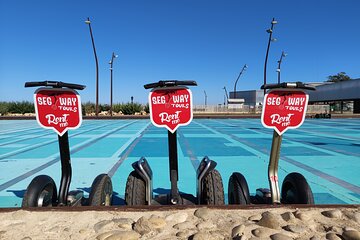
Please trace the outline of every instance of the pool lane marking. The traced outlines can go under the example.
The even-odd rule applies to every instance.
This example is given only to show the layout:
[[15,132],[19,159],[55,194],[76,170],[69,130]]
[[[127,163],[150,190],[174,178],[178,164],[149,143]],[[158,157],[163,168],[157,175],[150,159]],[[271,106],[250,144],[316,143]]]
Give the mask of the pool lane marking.
[[[301,163],[297,161],[285,156],[281,156],[280,159],[285,161],[309,172],[326,180],[336,184],[355,193],[360,194],[360,187],[357,186],[335,177],[320,171],[307,165]],[[244,140],[232,134],[222,133],[229,136],[235,140],[249,146],[250,147],[259,149],[259,145],[253,143],[246,140]],[[269,155],[270,153],[267,151],[263,153]],[[221,133],[221,131],[218,132]]]
[[116,172],[125,159],[126,159],[136,146],[150,127],[151,122],[150,122],[141,129],[131,138],[117,151],[113,154],[112,158],[118,156],[126,149],[126,151],[121,155],[119,159],[108,172],[109,177],[113,177]]
[[[11,133],[19,132],[23,132],[27,131],[32,130],[35,128],[33,127],[24,127],[22,128],[13,129],[5,130],[0,132],[0,135],[5,135]],[[35,121],[34,123],[36,123]]]
[[[0,147],[3,146],[5,146],[11,144],[16,143],[27,140],[34,138],[40,138],[46,136],[55,134],[54,133],[54,132],[46,130],[47,129],[42,129],[37,131],[30,133],[32,134],[25,134],[27,135],[31,135],[27,137],[22,137],[14,139],[16,140],[7,141],[9,142],[0,143]],[[98,124],[91,123],[93,124],[88,124],[87,127],[90,127]],[[40,132],[45,134],[36,135],[33,133],[40,133]],[[2,138],[1,140],[8,138],[15,138],[10,136],[11,137]],[[85,128],[84,131],[86,131]]]
[[[345,156],[351,155],[356,157],[360,156],[360,153],[350,152],[348,152],[344,150],[331,148],[323,145],[319,146],[315,146],[309,143],[304,143],[302,139],[298,139],[285,134],[282,139],[287,139],[297,143],[300,145],[302,145],[307,148],[321,152],[335,156],[340,156],[347,155]],[[310,135],[308,136],[311,137],[318,137],[319,135],[326,138],[330,137],[326,134],[318,134],[311,131],[301,130],[303,129],[297,129],[297,132],[303,132]],[[258,134],[271,134],[268,130],[263,128],[259,128],[258,130],[252,129],[248,129],[247,127],[247,130]],[[240,127],[241,129],[241,126],[232,124],[233,125],[230,125],[226,123],[221,123],[223,124],[234,127]],[[349,139],[345,139],[338,137],[334,136],[337,138],[344,141],[352,141]]]
[[[231,135],[227,134],[228,133],[218,131],[209,126],[203,124],[196,121],[193,121],[193,122],[206,129],[214,134],[223,138],[234,144],[240,144],[240,148],[241,147],[250,152],[259,158],[263,159],[263,161],[266,161],[268,157],[268,156],[266,153],[267,149],[262,146],[260,148],[258,147],[254,148],[236,140],[237,139],[232,138]],[[261,151],[256,150],[256,149],[260,149]],[[225,123],[219,122],[220,123],[224,124]]]
[[[23,174],[4,183],[0,185],[0,192],[17,183],[33,175],[38,172],[43,170],[59,161],[60,161],[60,157],[58,153],[57,153],[55,158],[46,163],[39,166]],[[70,149],[70,155],[71,155],[89,146],[113,133],[126,127],[138,121],[139,120],[137,120],[120,126],[101,135],[95,138],[92,138],[71,148]]]
[[[56,139],[52,140],[51,140],[26,147],[10,152],[0,155],[0,161],[8,157],[14,156],[34,149],[37,148],[54,143],[58,141],[57,137]],[[113,123],[109,123],[107,124],[106,124],[92,128],[87,130],[79,131],[75,133],[70,135],[70,138],[95,130],[111,125]]]
[[180,144],[181,144],[185,147],[187,155],[188,155],[193,166],[195,170],[197,170],[200,163],[200,162],[197,157],[195,153],[191,147],[189,142],[182,132],[181,133],[181,129],[180,131],[176,131],[178,132],[178,136]]

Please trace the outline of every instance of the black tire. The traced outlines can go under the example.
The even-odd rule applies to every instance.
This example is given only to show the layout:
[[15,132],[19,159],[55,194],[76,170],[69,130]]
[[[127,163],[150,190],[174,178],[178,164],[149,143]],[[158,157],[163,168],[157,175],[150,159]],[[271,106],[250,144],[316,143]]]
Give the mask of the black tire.
[[215,169],[211,171],[204,178],[202,182],[202,190],[200,202],[201,204],[210,205],[224,205],[224,191],[222,179],[220,173],[216,170]]
[[294,172],[292,173],[291,173],[286,176],[282,185],[281,194],[281,202],[285,204],[314,204],[314,201],[313,194],[309,185],[304,176],[299,173]]
[[229,180],[228,189],[228,200],[229,204],[235,204],[246,205],[251,203],[250,196],[249,188],[247,182],[245,178],[241,173],[235,172],[230,176]]
[[56,206],[57,204],[57,190],[56,185],[53,179],[50,177],[46,175],[39,175],[34,178],[28,186],[25,192],[22,202],[22,207],[47,207]]
[[89,197],[89,205],[92,206],[111,206],[113,193],[113,190],[111,178],[106,174],[99,174],[94,180],[91,187],[91,191]]
[[144,180],[134,171],[132,171],[129,175],[126,183],[125,196],[125,203],[130,206],[145,205],[146,205],[146,185]]

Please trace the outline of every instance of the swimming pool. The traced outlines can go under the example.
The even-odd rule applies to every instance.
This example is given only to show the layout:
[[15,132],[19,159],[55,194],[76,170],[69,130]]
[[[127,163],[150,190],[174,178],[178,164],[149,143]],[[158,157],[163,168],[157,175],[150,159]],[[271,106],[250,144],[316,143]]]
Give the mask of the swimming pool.
[[[114,204],[123,204],[126,180],[128,175],[132,170],[131,164],[144,155],[148,161],[153,171],[154,179],[154,194],[160,194],[170,190],[167,139],[167,130],[153,126],[149,120],[132,120],[84,120],[80,128],[69,132],[73,174],[70,189],[81,189],[87,194],[94,178],[101,173],[108,173],[112,178],[115,195]],[[360,121],[356,119],[307,119],[299,129],[289,130],[284,134],[279,165],[279,179],[280,183],[289,172],[299,172],[306,177],[314,194],[315,204],[360,204],[360,178],[358,173],[360,168]],[[272,138],[272,130],[266,129],[261,125],[260,119],[194,119],[190,125],[178,128],[179,185],[180,192],[196,194],[196,169],[202,158],[207,156],[218,163],[217,168],[222,175],[226,200],[228,180],[232,172],[237,171],[242,173],[247,179],[251,193],[255,193],[256,188],[268,187],[267,169]],[[42,174],[50,175],[58,185],[60,178],[60,164],[57,137],[53,131],[40,128],[35,120],[1,120],[0,125],[0,207],[20,207],[25,189],[34,176]]]

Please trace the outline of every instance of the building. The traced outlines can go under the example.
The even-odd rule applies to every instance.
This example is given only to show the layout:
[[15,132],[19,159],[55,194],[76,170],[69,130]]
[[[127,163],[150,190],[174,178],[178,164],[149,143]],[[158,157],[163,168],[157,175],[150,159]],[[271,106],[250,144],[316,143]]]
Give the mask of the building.
[[[253,107],[262,105],[264,96],[264,91],[262,90],[250,90],[246,91],[236,91],[236,99],[242,99],[244,100],[243,104],[249,106]],[[234,97],[234,92],[230,92],[229,101],[229,103],[233,101]]]
[[[345,109],[347,104],[352,106],[353,113],[360,113],[360,78],[350,80],[333,83],[329,82],[315,83],[310,83],[310,85],[316,87],[316,91],[306,91],[309,95],[309,104],[327,104],[333,106],[337,105],[341,112]],[[250,90],[246,91],[236,91],[236,99],[244,99],[243,105],[253,107],[261,106],[263,102],[264,94],[263,90]],[[230,92],[229,101],[227,102],[234,102],[234,92]],[[334,108],[331,109],[334,111]]]

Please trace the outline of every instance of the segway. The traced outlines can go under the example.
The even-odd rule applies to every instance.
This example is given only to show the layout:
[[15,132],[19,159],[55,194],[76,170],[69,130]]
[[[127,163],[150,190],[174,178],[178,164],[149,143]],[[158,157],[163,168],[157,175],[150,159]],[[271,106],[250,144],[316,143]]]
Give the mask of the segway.
[[262,123],[265,127],[274,129],[272,144],[268,169],[268,178],[271,189],[263,188],[256,189],[256,196],[251,196],[247,182],[243,174],[235,172],[230,176],[228,186],[228,200],[229,204],[238,204],[242,205],[253,204],[314,204],[313,194],[309,185],[305,178],[302,174],[295,172],[289,173],[285,178],[282,184],[281,195],[280,194],[278,179],[278,166],[282,139],[282,135],[288,128],[298,128],[303,122],[305,117],[308,99],[308,95],[303,90],[315,90],[315,88],[306,85],[300,82],[294,83],[268,84],[261,87],[263,89],[272,89],[265,94],[261,119]]
[[85,198],[83,192],[79,190],[68,191],[71,182],[72,172],[68,134],[68,129],[75,129],[81,126],[82,116],[80,95],[73,89],[82,90],[86,87],[82,85],[53,81],[44,81],[42,82],[26,82],[24,87],[33,87],[44,86],[35,91],[34,97],[37,123],[43,127],[49,129],[53,129],[58,135],[61,165],[61,180],[59,192],[57,196],[57,188],[53,179],[47,175],[40,175],[35,177],[28,186],[25,192],[22,203],[22,207],[43,207],[66,206],[80,206],[84,205],[97,206],[107,206],[111,205],[113,189],[110,177],[106,174],[101,174],[96,177],[92,184],[89,198]]
[[168,129],[168,138],[169,166],[171,187],[170,194],[160,194],[154,197],[152,184],[153,178],[152,170],[146,158],[142,157],[137,161],[132,164],[134,170],[129,174],[126,185],[125,194],[125,200],[126,204],[131,206],[138,205],[193,205],[197,204],[212,205],[224,205],[224,194],[223,185],[220,173],[215,168],[217,163],[206,156],[202,159],[196,172],[197,180],[197,192],[196,197],[190,194],[180,193],[177,185],[178,179],[177,135],[176,130],[179,126],[184,126],[190,123],[192,119],[192,98],[191,91],[186,86],[197,86],[196,81],[188,81],[166,80],[144,85],[145,89],[153,88],[149,95],[149,99],[150,117],[153,124],[158,127],[164,127]]

